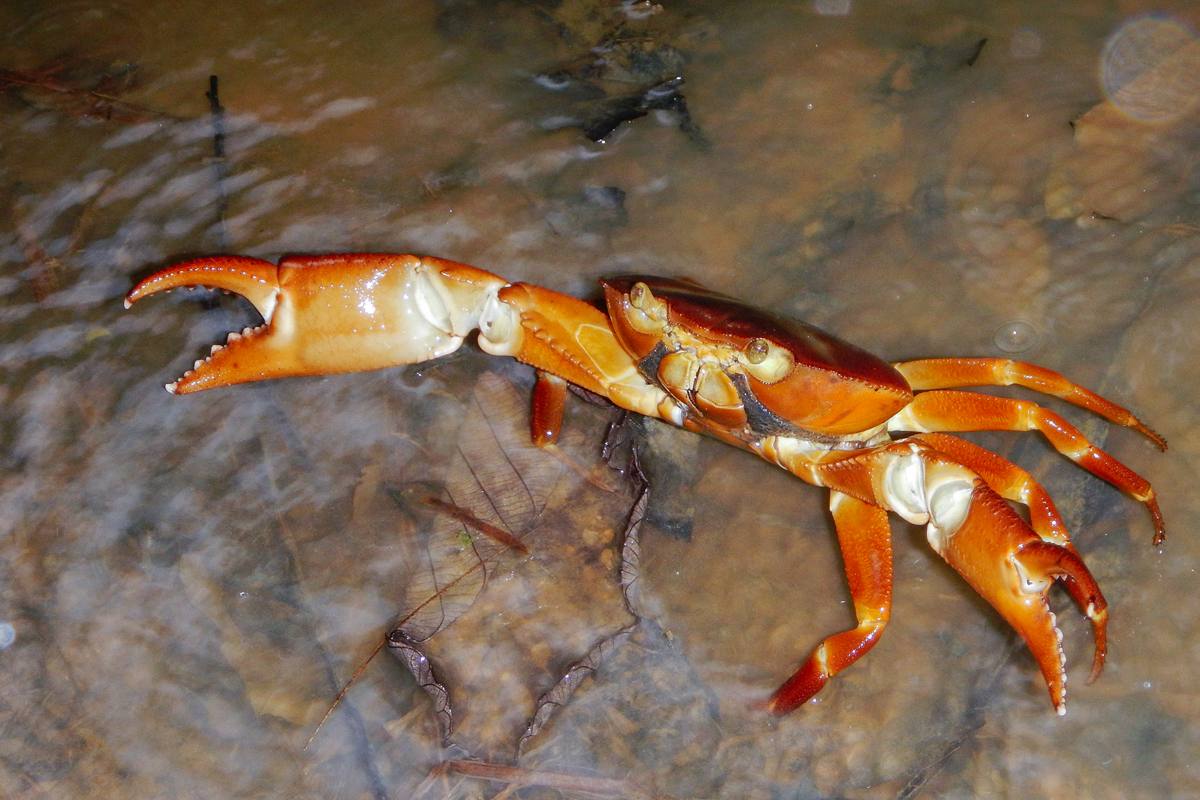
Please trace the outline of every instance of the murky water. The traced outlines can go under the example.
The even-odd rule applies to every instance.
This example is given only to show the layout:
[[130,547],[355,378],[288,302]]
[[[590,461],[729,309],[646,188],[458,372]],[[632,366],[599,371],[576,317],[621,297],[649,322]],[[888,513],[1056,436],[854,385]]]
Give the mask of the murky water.
[[[1200,256],[1194,8],[1092,3],[808,3],[422,2],[364,5],[72,1],[0,7],[0,181],[4,468],[0,496],[0,792],[5,797],[493,797],[504,784],[430,773],[439,762],[470,756],[534,771],[616,779],[674,798],[1184,798],[1200,796],[1200,593],[1196,592]],[[406,607],[437,554],[435,512],[413,500],[412,487],[453,487],[480,412],[501,407],[491,369],[528,392],[529,371],[470,349],[427,367],[259,384],[176,398],[161,389],[229,332],[256,321],[243,300],[181,291],[122,311],[121,298],[138,276],[193,255],[226,252],[263,256],[348,250],[435,254],[584,297],[607,272],[677,274],[810,321],[891,359],[957,354],[1014,356],[1059,370],[1131,408],[1172,443],[1168,453],[1070,409],[1061,413],[1156,485],[1169,530],[1161,550],[1140,505],[1080,471],[1031,435],[995,434],[974,439],[1026,466],[1052,492],[1110,603],[1110,662],[1099,682],[1084,685],[1092,642],[1086,621],[1057,596],[1070,673],[1069,714],[1055,716],[1032,658],[996,614],[925,546],[923,532],[897,521],[894,620],[879,646],[793,715],[771,720],[757,707],[822,638],[853,623],[824,493],[718,443],[684,437],[681,476],[665,483],[692,537],[646,525],[638,586],[643,622],[606,649],[596,671],[517,756],[517,741],[537,697],[596,644],[631,623],[619,590],[620,538],[634,491],[614,475],[588,482],[557,461],[543,463],[526,536],[532,553],[497,556],[477,600],[430,645],[436,671],[449,690],[458,730],[445,746],[433,701],[386,651],[374,659],[306,749],[329,704]],[[573,400],[563,449],[593,470],[609,412]],[[526,423],[511,409],[488,423],[511,438]],[[222,117],[204,96],[215,73]],[[574,796],[543,787],[519,796]]]

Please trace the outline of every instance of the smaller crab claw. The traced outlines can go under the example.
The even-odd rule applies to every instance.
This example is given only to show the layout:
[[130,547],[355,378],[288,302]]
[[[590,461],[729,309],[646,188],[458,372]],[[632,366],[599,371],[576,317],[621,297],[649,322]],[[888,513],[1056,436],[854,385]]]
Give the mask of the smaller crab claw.
[[1078,555],[1063,546],[1040,539],[1008,504],[981,481],[976,480],[965,517],[958,530],[943,536],[936,535],[931,524],[930,543],[1006,620],[1024,639],[1041,668],[1057,713],[1065,714],[1065,657],[1061,645],[1062,635],[1046,599],[1053,581],[1060,580],[1095,628],[1095,655],[1088,683],[1100,675],[1106,656],[1106,603],[1094,578]]
[[166,269],[141,281],[126,297],[126,307],[148,295],[174,288],[204,285],[238,293],[252,302],[264,319],[263,325],[230,334],[225,346],[213,345],[211,355],[166,388],[173,393],[187,393],[227,385],[278,377],[361,371],[422,362],[457,350],[467,333],[479,326],[484,306],[496,306],[496,293],[508,283],[493,274],[451,261],[407,255],[349,254],[345,255],[283,258],[277,266],[261,259],[232,256],[205,257]]

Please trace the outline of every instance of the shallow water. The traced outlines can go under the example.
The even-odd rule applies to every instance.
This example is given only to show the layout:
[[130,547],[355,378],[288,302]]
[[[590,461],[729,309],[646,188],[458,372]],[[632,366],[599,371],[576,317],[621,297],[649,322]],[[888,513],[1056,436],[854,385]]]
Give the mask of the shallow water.
[[[1183,798],[1200,796],[1200,602],[1197,598],[1200,344],[1197,206],[1194,10],[1127,3],[687,3],[420,3],[361,5],[74,2],[4,5],[0,120],[3,451],[0,520],[0,795],[8,797],[493,797],[503,784],[429,773],[440,762],[470,756],[538,771],[613,778],[675,798]],[[597,451],[611,412],[572,401],[563,448],[609,491],[521,449],[542,480],[523,519],[531,553],[488,560],[486,586],[429,648],[449,692],[458,728],[446,746],[434,704],[398,660],[379,654],[305,749],[330,703],[410,602],[454,528],[413,498],[412,488],[457,486],[483,413],[511,456],[526,422],[485,371],[498,372],[527,395],[530,371],[471,349],[428,366],[251,385],[176,398],[161,389],[228,332],[257,321],[247,302],[215,294],[174,292],[123,312],[120,299],[138,277],[193,255],[232,252],[262,257],[354,250],[438,255],[584,297],[610,272],[681,275],[823,327],[892,360],[941,355],[1013,356],[1059,370],[1131,409],[1171,442],[1165,455],[1134,434],[1046,401],[1156,486],[1169,534],[1156,549],[1145,510],[1024,434],[982,434],[974,440],[1022,464],[1050,489],[1110,604],[1109,665],[1099,681],[1084,685],[1093,642],[1085,620],[1056,595],[1070,672],[1068,715],[1055,716],[1032,658],[999,617],[926,547],[922,530],[894,521],[897,576],[892,621],[880,644],[797,713],[771,720],[757,707],[822,638],[853,623],[824,493],[712,440],[653,440],[683,473],[654,487],[691,526],[690,541],[660,525],[643,527],[637,627],[611,642],[596,671],[517,756],[517,741],[538,697],[593,646],[632,623],[619,591],[620,541],[634,488],[602,470]],[[679,76],[684,82],[653,109],[644,92]],[[204,95],[215,73],[224,114],[216,120]],[[573,796],[526,788],[520,797]]]

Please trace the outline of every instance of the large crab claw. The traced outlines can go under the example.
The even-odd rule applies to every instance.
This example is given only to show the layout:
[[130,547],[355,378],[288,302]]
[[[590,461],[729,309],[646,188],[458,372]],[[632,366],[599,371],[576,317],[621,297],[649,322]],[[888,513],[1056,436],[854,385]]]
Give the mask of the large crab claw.
[[481,315],[497,307],[496,293],[508,283],[491,273],[451,261],[407,255],[351,254],[347,255],[283,258],[278,265],[250,257],[222,256],[194,260],[161,271],[138,283],[126,298],[126,307],[150,294],[178,287],[203,285],[233,291],[249,299],[264,318],[264,325],[230,334],[225,345],[213,345],[211,355],[166,388],[174,393],[187,393],[232,384],[278,377],[361,371],[422,362],[457,350],[467,333],[480,326]]
[[1095,627],[1095,653],[1089,682],[1099,676],[1106,657],[1106,601],[1084,562],[1065,538],[1060,542],[1041,537],[981,476],[922,440],[908,440],[853,455],[813,463],[803,451],[763,453],[802,477],[834,489],[833,511],[859,624],[855,629],[828,638],[767,703],[772,713],[785,714],[814,696],[832,676],[863,656],[878,640],[889,617],[891,597],[891,543],[885,508],[916,524],[926,524],[928,542],[1024,639],[1039,665],[1057,713],[1065,713],[1065,659],[1061,644],[1062,636],[1047,600],[1053,582],[1060,581]]
[[1061,647],[1062,636],[1048,602],[1049,589],[1059,579],[1086,616],[1092,621],[1095,635],[1095,653],[1088,683],[1098,678],[1106,658],[1106,602],[1096,582],[1078,554],[1064,546],[1040,539],[1003,499],[977,479],[965,520],[954,535],[941,537],[931,532],[930,543],[1004,618],[1021,635],[1040,666],[1058,715],[1065,714],[1065,656]]

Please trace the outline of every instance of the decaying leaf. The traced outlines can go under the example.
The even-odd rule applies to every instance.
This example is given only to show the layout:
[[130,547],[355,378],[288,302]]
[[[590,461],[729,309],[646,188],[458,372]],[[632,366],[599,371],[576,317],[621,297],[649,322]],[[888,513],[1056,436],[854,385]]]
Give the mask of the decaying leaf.
[[400,630],[396,629],[388,635],[387,644],[389,651],[401,661],[409,670],[418,684],[432,700],[435,713],[446,738],[453,732],[453,718],[446,689],[437,681],[427,657],[423,654],[414,642]]
[[131,124],[169,118],[167,114],[123,100],[119,96],[137,86],[137,65],[126,63],[108,63],[82,58],[62,58],[32,69],[0,69],[0,90],[35,108],[57,111],[67,116],[81,118],[98,118],[125,124]]
[[[219,586],[197,554],[187,554],[180,558],[180,575],[187,597],[221,632],[221,653],[242,680],[246,702],[259,715],[269,715],[300,726],[311,725],[326,709],[321,695],[328,691],[325,671],[314,648],[282,647],[263,632],[238,620],[227,604],[229,593]],[[286,616],[292,612],[290,607],[282,612]]]
[[[507,381],[490,372],[482,375],[471,399],[459,438],[457,452],[446,473],[445,492],[450,501],[432,498],[442,511],[453,508],[460,512],[439,514],[427,542],[428,565],[411,580],[406,593],[407,601],[397,628],[413,641],[423,642],[455,621],[471,605],[487,581],[488,565],[512,547],[511,542],[476,535],[471,525],[462,521],[465,514],[520,541],[531,529],[563,471],[560,462],[529,442],[527,423],[521,431],[514,427],[527,418],[526,401]],[[420,499],[429,505],[429,496]]]
[[[630,626],[601,641],[585,657],[570,668],[553,688],[538,699],[534,715],[517,744],[520,754],[552,717],[555,711],[569,700],[583,681],[599,667],[605,655],[633,633],[636,626]],[[637,499],[631,511],[623,539],[620,580],[627,607],[635,617],[640,617],[637,581],[639,577],[640,551],[640,528],[645,519],[650,497],[650,488],[641,469],[636,449],[630,459],[632,474],[641,486]]]
[[[629,516],[631,498],[628,485],[614,492],[603,490],[530,441],[527,398],[501,377],[488,373],[479,378],[443,481],[442,497],[430,504],[428,484],[403,494],[405,503],[433,514],[426,546],[425,562],[406,589],[407,602],[388,644],[434,699],[436,713],[448,734],[453,719],[453,743],[480,757],[511,756],[530,719],[551,701],[535,702],[558,686],[564,699],[603,652],[596,647],[633,623],[620,586],[621,538],[616,532]],[[599,458],[603,411],[575,403],[573,414],[584,419],[569,420],[558,445],[574,459]],[[514,540],[480,531],[492,525]],[[574,663],[576,680],[559,681]]]

